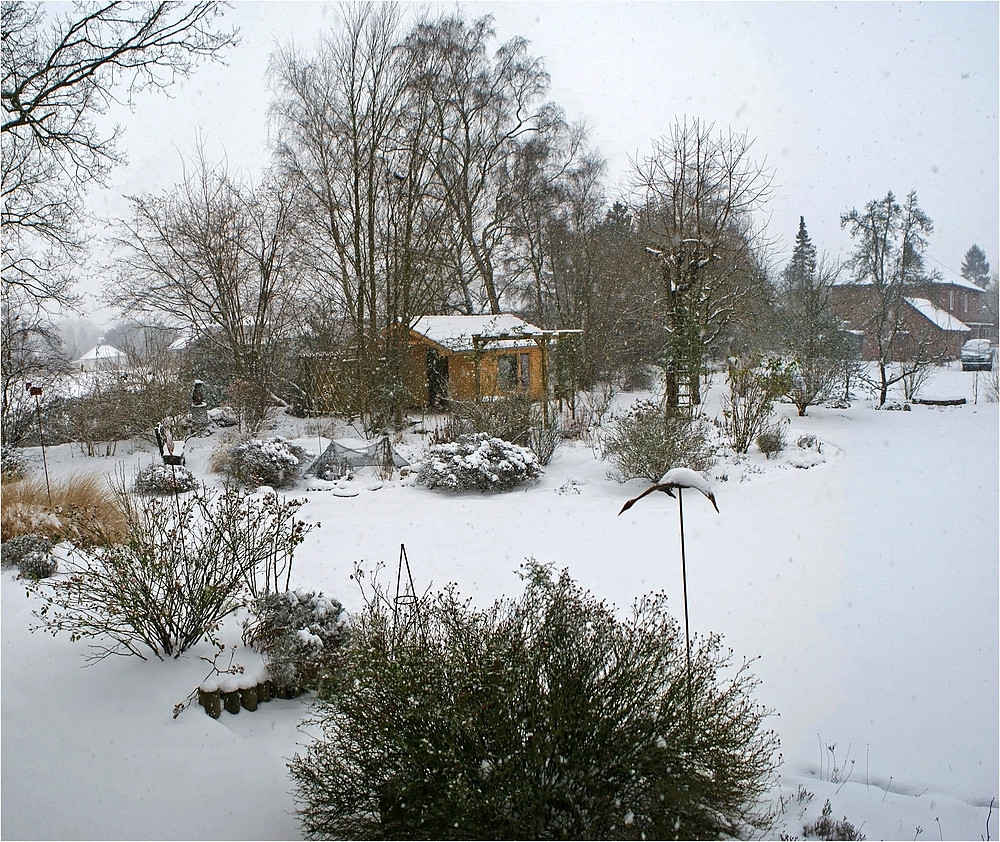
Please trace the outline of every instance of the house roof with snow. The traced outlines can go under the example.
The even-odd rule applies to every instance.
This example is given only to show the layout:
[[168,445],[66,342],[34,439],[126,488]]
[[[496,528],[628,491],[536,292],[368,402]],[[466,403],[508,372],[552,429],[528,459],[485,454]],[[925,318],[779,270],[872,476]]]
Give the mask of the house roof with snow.
[[[945,286],[952,286],[980,293],[984,292],[983,288],[972,282],[960,276],[949,273],[949,277],[931,277],[908,285],[908,287],[917,288],[928,285]],[[846,287],[854,286],[861,287],[871,286],[873,283],[870,279],[860,280],[849,276],[839,277],[833,281],[833,286]]]
[[122,351],[112,345],[102,342],[97,345],[79,357],[75,362],[79,364],[90,363],[95,363],[99,361],[123,360],[127,355]]
[[486,337],[513,334],[516,336],[488,343],[491,349],[509,349],[529,347],[536,347],[533,337],[544,333],[541,329],[515,316],[506,314],[475,316],[422,316],[410,329],[450,352],[469,352],[475,350],[474,336]]
[[909,297],[904,299],[907,303],[941,330],[947,331],[970,332],[971,328],[946,311],[936,306],[928,300],[923,298]]

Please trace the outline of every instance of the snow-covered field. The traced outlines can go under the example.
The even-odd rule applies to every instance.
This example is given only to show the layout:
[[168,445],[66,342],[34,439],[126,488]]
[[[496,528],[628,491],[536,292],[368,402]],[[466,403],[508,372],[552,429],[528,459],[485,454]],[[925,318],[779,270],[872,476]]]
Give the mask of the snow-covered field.
[[[684,498],[691,631],[720,631],[737,656],[757,656],[758,699],[780,715],[771,721],[782,740],[781,795],[788,801],[778,831],[798,836],[830,798],[835,820],[845,816],[869,839],[997,839],[998,753],[998,404],[971,404],[973,375],[953,366],[938,370],[922,394],[969,397],[966,406],[877,412],[863,399],[848,409],[813,408],[803,419],[787,404],[778,408],[790,421],[787,454],[768,463],[755,449],[744,461],[719,464],[712,479],[720,513],[698,494]],[[285,763],[309,737],[298,725],[309,710],[309,698],[273,701],[257,710],[212,720],[195,705],[174,719],[171,712],[208,673],[208,645],[172,662],[116,657],[84,667],[84,645],[30,630],[32,604],[13,572],[2,573],[2,838],[11,839],[300,839]],[[398,478],[380,485],[363,470],[352,482],[353,498],[301,485],[292,493],[309,499],[299,515],[323,525],[309,534],[296,559],[292,584],[325,591],[353,610],[362,600],[350,576],[355,562],[384,563],[393,575],[404,543],[418,590],[453,582],[480,604],[522,589],[516,571],[527,557],[568,567],[580,584],[623,608],[645,591],[664,588],[682,613],[676,502],[653,494],[619,517],[621,504],[646,486],[640,481],[618,485],[584,443],[562,446],[538,484],[501,495],[438,493]],[[116,459],[87,459],[67,446],[49,449],[49,469],[54,475],[84,470],[110,474],[119,461],[138,468],[155,460],[152,451],[122,446]],[[282,418],[276,431],[317,452],[324,444],[313,421]],[[211,482],[207,461],[221,435],[189,441],[187,466]],[[794,441],[807,432],[823,442],[821,454],[796,450]],[[404,456],[418,454],[422,438],[414,432],[399,447]],[[240,642],[236,617],[224,630],[229,643]],[[254,668],[258,657],[240,648],[236,659]],[[717,387],[707,410],[717,412]],[[800,786],[815,796],[797,799]]]

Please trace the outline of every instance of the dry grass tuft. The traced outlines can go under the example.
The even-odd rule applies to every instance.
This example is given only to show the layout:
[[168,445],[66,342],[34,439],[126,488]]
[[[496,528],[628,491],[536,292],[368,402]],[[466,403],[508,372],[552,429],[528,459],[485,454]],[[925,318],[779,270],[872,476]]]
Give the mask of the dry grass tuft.
[[51,482],[51,503],[44,478],[36,476],[3,483],[0,487],[0,540],[6,541],[19,535],[34,533],[46,536],[55,543],[65,540],[84,545],[100,540],[99,535],[121,536],[124,530],[124,520],[115,500],[114,493],[105,481],[96,474],[73,474],[63,479]]

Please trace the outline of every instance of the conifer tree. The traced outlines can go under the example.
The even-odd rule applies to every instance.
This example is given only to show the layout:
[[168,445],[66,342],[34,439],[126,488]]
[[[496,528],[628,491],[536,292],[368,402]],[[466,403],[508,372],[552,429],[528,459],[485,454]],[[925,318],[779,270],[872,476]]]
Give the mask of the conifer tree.
[[837,267],[817,259],[817,251],[809,236],[804,219],[800,216],[800,223],[791,259],[783,271],[779,307],[779,314],[785,350],[795,359],[796,371],[789,394],[800,415],[805,415],[808,406],[833,396],[833,391],[844,375],[852,355],[852,347],[830,305],[831,288],[838,274]]
[[966,253],[961,268],[961,276],[967,280],[972,282],[984,289],[988,287],[990,282],[990,265],[986,260],[985,252],[979,246],[973,244]]

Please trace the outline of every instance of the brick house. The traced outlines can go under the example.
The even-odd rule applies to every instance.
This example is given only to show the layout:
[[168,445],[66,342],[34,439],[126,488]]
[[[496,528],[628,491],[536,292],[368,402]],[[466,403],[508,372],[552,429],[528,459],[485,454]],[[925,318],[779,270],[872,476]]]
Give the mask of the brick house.
[[[996,325],[991,323],[986,304],[986,291],[962,278],[954,277],[933,280],[908,286],[890,316],[892,322],[898,318],[899,328],[895,333],[890,350],[892,359],[897,361],[941,356],[947,359],[956,359],[963,344],[970,338],[988,338],[995,342]],[[875,322],[880,311],[878,294],[872,284],[846,281],[835,285],[832,290],[831,307],[849,331],[859,337],[862,359],[877,358],[876,331]]]

